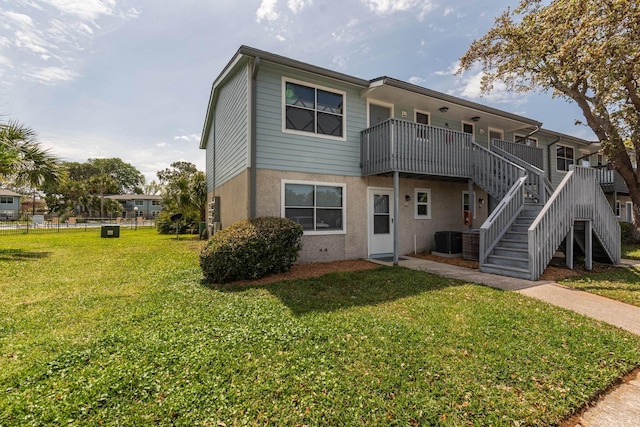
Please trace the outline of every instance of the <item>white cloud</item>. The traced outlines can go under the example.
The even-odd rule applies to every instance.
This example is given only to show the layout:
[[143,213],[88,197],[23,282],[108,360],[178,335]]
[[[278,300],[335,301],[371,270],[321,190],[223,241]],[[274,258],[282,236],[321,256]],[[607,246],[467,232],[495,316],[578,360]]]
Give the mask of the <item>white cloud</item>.
[[0,7],[0,46],[3,50],[3,54],[20,59],[21,66],[19,74],[17,68],[11,71],[5,63],[0,62],[0,70],[5,76],[5,83],[10,80],[18,81],[25,78],[30,78],[42,83],[52,84],[56,82],[72,80],[80,76],[76,64],[82,53],[89,50],[94,37],[103,31],[101,25],[104,18],[109,18],[109,28],[113,28],[112,24],[139,16],[139,10],[132,8],[124,10],[120,0],[24,0],[14,3],[15,10],[3,11]]
[[73,80],[79,76],[77,72],[68,69],[57,67],[46,67],[27,73],[31,77],[44,83],[53,83],[61,81],[69,81]]
[[[507,86],[502,82],[498,81],[493,83],[493,87],[491,91],[487,93],[483,93],[481,89],[481,85],[484,74],[479,65],[475,65],[469,70],[467,70],[458,77],[456,87],[454,91],[457,96],[469,99],[476,99],[481,98],[495,104],[509,103],[514,105],[526,103],[528,99],[527,95],[508,90]],[[457,70],[457,62],[455,65]]]
[[449,68],[445,70],[440,70],[433,72],[433,75],[440,76],[451,76],[455,75],[460,66],[460,61],[456,61],[451,64]]
[[413,10],[419,11],[418,16],[419,20],[422,21],[427,13],[434,9],[434,6],[430,0],[362,0],[369,8],[370,10],[379,15],[386,15],[398,12]]
[[44,2],[54,7],[64,14],[74,15],[83,20],[94,21],[103,15],[113,15],[116,4],[116,0],[41,0]]
[[256,12],[256,18],[257,22],[261,22],[262,20],[273,21],[278,20],[278,14],[276,10],[277,0],[263,0],[260,6]]
[[423,85],[426,83],[426,79],[420,77],[414,76],[413,76],[408,79],[408,81],[411,83],[415,85]]
[[187,135],[184,135],[174,136],[174,140],[180,141],[179,140],[190,142],[199,142],[201,138],[201,135],[197,134],[191,134]]
[[33,25],[33,20],[27,15],[19,13],[15,13],[10,11],[7,11],[2,14],[5,16],[14,22],[14,23],[23,28],[32,27]]
[[311,4],[313,2],[310,0],[288,0],[287,4],[289,9],[295,14],[301,11],[307,4]]

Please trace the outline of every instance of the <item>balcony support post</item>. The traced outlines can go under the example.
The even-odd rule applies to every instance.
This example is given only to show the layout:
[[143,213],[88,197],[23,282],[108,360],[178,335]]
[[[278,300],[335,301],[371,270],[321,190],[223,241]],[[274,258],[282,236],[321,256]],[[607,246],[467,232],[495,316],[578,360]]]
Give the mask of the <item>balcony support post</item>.
[[399,208],[399,172],[395,169],[393,178],[394,190],[394,214],[392,219],[393,223],[393,265],[397,267],[399,259],[398,248],[398,228]]

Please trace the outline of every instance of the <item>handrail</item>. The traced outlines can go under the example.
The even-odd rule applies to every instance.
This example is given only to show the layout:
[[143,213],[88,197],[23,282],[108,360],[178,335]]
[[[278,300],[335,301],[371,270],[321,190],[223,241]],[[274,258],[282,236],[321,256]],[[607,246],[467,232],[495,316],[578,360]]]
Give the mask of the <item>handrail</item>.
[[486,191],[492,196],[500,200],[507,194],[518,179],[526,175],[525,169],[476,143],[472,143],[473,153],[473,159],[472,178],[474,182]]
[[518,216],[524,206],[524,189],[527,177],[520,177],[513,185],[509,191],[480,228],[480,232],[479,261],[481,266],[486,262],[487,257]]
[[491,146],[495,146],[500,149],[511,154],[511,155],[520,159],[525,162],[538,168],[539,169],[543,169],[543,150],[537,147],[521,143],[517,143],[494,138],[490,140]]
[[615,263],[620,262],[620,227],[604,195],[600,189],[593,169],[581,167],[574,167],[565,177],[559,186],[531,225],[528,230],[528,246],[531,280],[537,280],[576,220],[587,220],[592,222],[592,226],[608,256]]
[[421,124],[393,118],[384,121],[361,132],[361,156],[360,161],[363,174],[368,175],[380,174],[395,171],[420,174],[470,178],[471,173],[471,135],[459,131]]
[[525,169],[527,173],[528,177],[526,184],[526,191],[535,196],[538,200],[540,202],[544,203],[550,196],[554,192],[551,184],[545,176],[544,171],[512,154],[504,150],[497,145],[492,144],[490,149],[510,161]]

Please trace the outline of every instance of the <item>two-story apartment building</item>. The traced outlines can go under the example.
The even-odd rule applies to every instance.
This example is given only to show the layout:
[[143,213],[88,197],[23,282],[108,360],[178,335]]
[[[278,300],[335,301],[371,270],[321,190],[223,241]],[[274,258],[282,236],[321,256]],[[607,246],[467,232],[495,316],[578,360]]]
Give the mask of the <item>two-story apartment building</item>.
[[14,220],[18,220],[20,215],[20,201],[21,195],[13,191],[6,189],[0,188],[0,221]]
[[[400,254],[433,249],[436,231],[463,231],[472,227],[480,230],[480,262],[482,270],[536,279],[556,249],[564,244],[571,258],[575,240],[590,261],[594,246],[614,262],[619,256],[619,243],[612,239],[620,230],[606,199],[590,170],[573,168],[582,154],[593,154],[590,142],[543,129],[538,121],[387,77],[365,80],[242,45],[213,83],[200,146],[206,153],[208,197],[217,202],[214,218],[223,227],[239,220],[257,216],[284,216],[300,223],[305,230],[300,262],[309,262],[392,256],[396,263]],[[556,188],[564,188],[562,195],[556,195]],[[567,211],[566,219],[557,213]]]
[[129,218],[138,217],[146,219],[156,219],[162,210],[161,195],[121,194],[119,195],[110,195],[105,197],[118,201],[122,206],[122,212],[121,214],[123,218]]

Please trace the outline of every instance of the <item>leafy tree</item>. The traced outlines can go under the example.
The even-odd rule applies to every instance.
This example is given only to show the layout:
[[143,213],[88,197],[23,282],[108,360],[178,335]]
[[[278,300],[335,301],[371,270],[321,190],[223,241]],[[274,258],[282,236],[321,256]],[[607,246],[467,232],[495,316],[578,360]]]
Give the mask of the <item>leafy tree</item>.
[[205,175],[202,171],[198,171],[194,164],[187,162],[179,161],[171,164],[169,168],[157,172],[159,182],[162,187],[162,201],[164,208],[166,214],[178,212],[183,214],[184,218],[199,218],[201,222],[206,220],[206,210],[207,192],[206,179]]
[[482,91],[489,92],[496,81],[503,81],[509,89],[524,92],[536,90],[552,91],[553,96],[575,102],[581,110],[587,124],[599,139],[605,155],[627,184],[634,207],[634,225],[636,230],[640,224],[640,177],[625,147],[625,142],[634,149],[636,159],[640,159],[640,96],[638,89],[640,78],[640,6],[636,0],[587,0],[543,2],[539,0],[522,0],[514,11],[508,10],[496,19],[494,26],[482,38],[475,40],[462,58],[459,72],[469,69],[476,62],[481,63],[484,74],[482,81]]
[[105,194],[109,194],[118,191],[118,183],[112,176],[104,174],[96,175],[91,177],[88,182],[89,187],[94,194],[99,194],[100,198],[100,217],[102,218],[104,215],[104,198]]
[[97,171],[94,175],[107,175],[113,178],[118,184],[117,192],[120,194],[141,194],[143,186],[145,182],[144,176],[132,165],[124,162],[118,158],[99,158],[95,159],[88,159],[87,163]]

